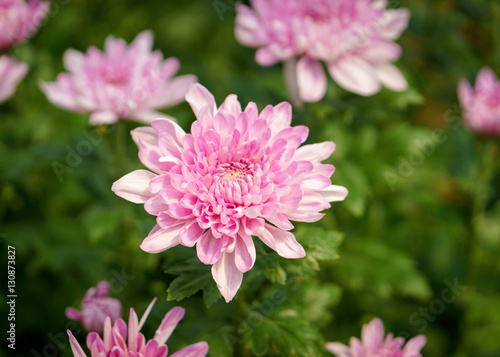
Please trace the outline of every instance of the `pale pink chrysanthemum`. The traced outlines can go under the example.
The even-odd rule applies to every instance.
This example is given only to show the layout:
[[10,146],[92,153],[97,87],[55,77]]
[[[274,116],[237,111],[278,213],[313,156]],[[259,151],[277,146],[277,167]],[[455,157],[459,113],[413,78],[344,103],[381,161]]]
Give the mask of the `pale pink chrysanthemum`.
[[465,78],[461,80],[458,87],[458,97],[463,110],[463,120],[466,127],[470,130],[479,134],[500,136],[500,82],[494,72],[489,67],[485,67],[479,72],[474,89]]
[[[87,337],[87,346],[91,353],[90,357],[164,357],[168,356],[168,348],[165,343],[169,338],[179,322],[183,317],[185,313],[184,309],[180,307],[175,307],[166,314],[155,334],[153,338],[147,342],[144,336],[140,331],[156,300],[156,297],[148,307],[140,321],[132,307],[130,311],[128,326],[121,318],[117,319],[113,326],[109,317],[104,322],[104,331],[102,339],[96,332],[90,333]],[[188,346],[170,355],[170,357],[205,357],[209,348],[207,342],[200,342]],[[86,357],[86,355],[73,334],[68,330],[69,339],[72,350],[75,357]]]
[[17,62],[13,59],[3,54],[0,58],[0,103],[2,103],[13,95],[18,84],[22,80],[26,74],[29,68],[26,63]]
[[23,0],[0,0],[0,51],[6,50],[18,43],[23,41],[32,36],[37,30],[41,23],[49,13],[50,1],[31,0],[27,3]]
[[108,37],[105,44],[105,51],[101,52],[96,47],[90,47],[85,54],[71,49],[66,51],[64,57],[65,66],[68,72],[59,74],[55,83],[42,83],[42,88],[50,101],[56,105],[71,111],[91,113],[90,123],[94,125],[114,123],[121,119],[135,120],[150,124],[152,120],[165,115],[155,110],[168,107],[182,102],[190,84],[196,82],[197,78],[193,75],[173,76],[178,72],[180,65],[178,59],[172,57],[164,60],[161,51],[152,51],[153,39],[153,32],[145,31],[138,35],[128,47],[124,40]]
[[131,134],[140,149],[139,156],[146,167],[153,171],[137,170],[116,181],[112,188],[117,195],[135,203],[143,203],[147,212],[157,216],[157,224],[141,245],[142,250],[152,253],[161,252],[179,244],[190,247],[196,245],[197,255],[203,263],[212,265],[212,275],[226,301],[231,301],[241,284],[243,273],[251,269],[256,258],[256,252],[252,236],[256,236],[281,256],[287,258],[300,258],[305,256],[305,251],[290,231],[294,227],[290,221],[316,222],[325,214],[319,212],[330,207],[329,202],[344,200],[348,191],[343,187],[332,185],[330,179],[335,167],[321,163],[335,150],[335,143],[327,142],[299,147],[308,137],[308,128],[303,126],[291,127],[292,110],[289,103],[284,102],[274,107],[269,105],[259,114],[256,103],[249,103],[243,112],[235,94],[230,95],[218,109],[211,93],[199,84],[193,84],[185,96],[197,118],[191,128],[191,134],[187,134],[173,122],[163,119],[153,121],[152,126],[135,129]]
[[[263,66],[270,66],[284,61],[286,76],[290,86],[295,84],[298,88],[298,99],[307,102],[315,102],[324,97],[327,86],[327,78],[321,62],[324,62],[331,77],[342,87],[352,92],[366,96],[376,94],[383,85],[395,91],[401,91],[407,89],[407,82],[400,72],[391,62],[397,60],[401,55],[401,47],[394,42],[408,25],[409,13],[408,9],[386,10],[387,0],[250,0],[252,7],[239,4],[237,10],[235,34],[239,42],[247,46],[257,48],[256,61]],[[295,67],[296,57],[298,61]]]
[[375,318],[368,324],[363,326],[361,340],[351,336],[349,347],[340,343],[327,343],[326,347],[328,351],[334,354],[338,357],[422,357],[420,351],[426,343],[426,339],[424,335],[419,335],[410,340],[405,344],[404,338],[400,337],[394,338],[393,334],[389,333],[384,339],[385,332],[382,320]]
[[116,299],[108,297],[109,283],[106,281],[102,281],[95,287],[90,288],[86,293],[82,301],[82,309],[79,311],[72,307],[67,307],[65,313],[68,318],[81,323],[86,331],[93,332],[102,333],[105,319],[109,317],[113,323],[122,316],[122,307],[120,301]]

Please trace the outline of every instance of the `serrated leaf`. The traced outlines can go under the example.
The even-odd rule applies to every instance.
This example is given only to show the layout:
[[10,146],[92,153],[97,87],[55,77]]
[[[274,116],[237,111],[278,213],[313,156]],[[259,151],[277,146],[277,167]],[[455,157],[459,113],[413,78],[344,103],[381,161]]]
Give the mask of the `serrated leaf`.
[[245,337],[245,344],[252,352],[256,356],[298,356],[314,357],[319,355],[317,344],[321,339],[320,333],[311,325],[298,316],[282,316],[278,315],[270,317],[264,316],[258,312],[252,311],[252,321],[256,322],[253,327],[248,324],[243,330]]
[[193,295],[199,291],[203,290],[204,301],[207,307],[209,307],[218,300],[220,296],[218,290],[211,273],[210,267],[203,264],[195,259],[190,259],[180,263],[171,263],[171,266],[166,269],[167,274],[180,275],[174,279],[167,290],[167,300],[173,300],[180,301]]

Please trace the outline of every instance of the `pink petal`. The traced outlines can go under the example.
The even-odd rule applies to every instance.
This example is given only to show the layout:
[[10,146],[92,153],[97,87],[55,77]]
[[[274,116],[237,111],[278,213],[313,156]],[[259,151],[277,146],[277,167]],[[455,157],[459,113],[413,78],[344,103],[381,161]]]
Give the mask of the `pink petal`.
[[329,73],[336,82],[345,89],[358,94],[366,96],[372,95],[380,91],[380,83],[376,76],[376,72],[372,65],[371,65],[360,57],[351,56],[328,64]]
[[143,353],[144,357],[156,357],[156,354],[158,349],[158,345],[157,341],[153,340],[149,340],[147,344],[145,346]]
[[362,57],[366,60],[371,63],[378,63],[397,60],[401,56],[402,50],[400,46],[393,42],[378,41],[370,45],[362,51]]
[[69,49],[65,51],[63,59],[64,65],[67,70],[74,73],[79,73],[82,69],[84,62],[85,55],[82,53],[73,49]]
[[317,102],[323,98],[327,89],[327,78],[324,70],[320,62],[309,58],[303,55],[297,63],[297,78],[300,98],[305,102]]
[[103,336],[104,346],[106,350],[110,350],[112,343],[112,332],[111,319],[109,316],[105,318],[104,325],[104,329]]
[[202,118],[202,114],[204,110],[208,109],[210,114],[214,115],[216,110],[216,105],[215,100],[213,96],[205,87],[198,83],[196,83],[191,85],[186,95],[186,100],[190,105],[197,118],[200,120]]
[[41,82],[40,86],[50,102],[51,102],[55,105],[68,110],[75,111],[83,111],[83,108],[78,104],[77,99],[68,89],[58,85],[57,83],[51,83]]
[[395,10],[386,10],[386,14],[383,16],[390,19],[379,28],[379,34],[384,38],[390,40],[396,40],[407,27],[410,15],[409,10],[405,9],[399,9]]
[[124,176],[114,183],[111,188],[114,193],[119,196],[134,203],[145,203],[152,195],[149,189],[150,181],[158,175],[146,170],[136,170]]
[[469,108],[474,102],[474,90],[466,79],[461,79],[458,86],[458,98],[463,108]]
[[479,72],[477,76],[475,86],[477,93],[483,93],[487,94],[492,92],[496,85],[497,79],[496,75],[491,69],[487,67],[483,67]]
[[138,352],[137,345],[136,345],[138,333],[139,333],[138,322],[138,318],[133,308],[130,308],[129,320],[128,327],[128,341],[129,351],[132,352]]
[[240,4],[236,5],[237,14],[236,18],[235,35],[238,41],[243,44],[250,47],[259,47],[266,44],[260,30],[260,20],[257,15],[250,7]]
[[236,266],[234,260],[234,253],[226,253],[228,252],[222,254],[222,256],[212,267],[212,275],[214,279],[217,284],[218,288],[225,300],[227,302],[231,301],[235,295],[241,284],[243,276],[243,274]]
[[340,343],[326,343],[325,348],[330,352],[336,355],[336,357],[352,357],[350,351],[350,347],[342,344]]
[[[292,117],[292,107],[290,103],[286,102],[282,102],[274,107],[270,116],[267,120],[273,133],[277,133],[284,129],[289,128],[291,123]],[[265,117],[261,114],[260,118],[265,119]]]
[[403,91],[407,89],[408,85],[405,78],[401,73],[398,68],[393,65],[389,63],[381,64],[376,66],[375,71],[376,69],[376,74],[381,83],[390,89],[397,91]]
[[280,62],[282,60],[276,56],[274,52],[269,49],[269,47],[260,47],[256,52],[255,58],[257,63],[261,65],[266,67],[274,65]]
[[196,246],[197,254],[199,259],[205,264],[210,265],[216,263],[221,257],[223,253],[223,238],[216,238],[212,235],[211,231],[208,231],[202,235]]
[[200,342],[186,347],[172,354],[170,357],[203,357],[207,355],[209,348],[208,344],[205,342]]
[[330,202],[343,201],[346,197],[348,193],[348,190],[344,187],[342,186],[332,185],[327,188],[320,190],[315,190],[315,192],[320,194],[326,201]]
[[293,160],[296,161],[303,161],[320,162],[328,158],[334,152],[336,145],[332,142],[323,142],[319,143],[301,146],[295,152]]
[[81,321],[82,316],[80,312],[78,311],[73,307],[69,307],[65,309],[65,313],[68,318],[75,321]]
[[419,335],[415,337],[408,341],[403,349],[403,353],[402,357],[415,357],[420,356],[420,352],[422,348],[423,348],[427,341],[426,337],[423,335]]
[[158,133],[153,128],[148,126],[149,127],[139,127],[131,131],[131,134],[134,141],[139,148],[149,148],[152,146],[154,147],[158,145]]
[[234,252],[235,256],[235,264],[238,269],[243,273],[247,272],[253,267],[256,257],[256,252],[254,243],[251,236],[247,234],[240,232],[236,239],[236,243]]
[[167,229],[162,229],[157,225],[144,240],[140,247],[146,252],[151,253],[158,253],[169,249],[179,244],[180,242],[179,235],[179,231],[182,225],[182,221],[181,224],[171,227]]
[[74,357],[87,357],[83,350],[74,336],[70,330],[67,330],[67,331],[69,338],[71,347]]
[[98,283],[96,287],[96,295],[99,297],[105,297],[107,294],[109,290],[109,283],[106,281],[102,281]]
[[186,225],[180,230],[180,236],[181,244],[188,247],[193,247],[199,240],[205,231],[201,228],[196,220],[193,220],[192,224]]
[[154,340],[156,340],[159,345],[165,344],[168,339],[178,324],[180,320],[184,317],[185,309],[180,307],[174,307],[166,314],[161,323],[159,327],[155,333]]
[[140,320],[139,324],[138,329],[141,330],[145,322],[157,299],[156,297],[155,297],[148,306]]
[[279,229],[268,224],[266,224],[262,232],[258,237],[267,245],[272,249],[276,251],[279,255],[285,258],[293,259],[300,258],[304,257],[306,253],[302,246],[297,242],[293,234],[289,232]]
[[96,111],[91,114],[89,121],[89,123],[93,125],[110,124],[117,122],[119,118],[116,113],[107,110],[103,110],[101,111]]
[[220,110],[226,110],[233,114],[236,118],[242,111],[241,105],[237,98],[237,96],[233,94],[227,96],[225,100],[221,105],[219,109]]
[[156,131],[160,137],[160,139],[165,139],[160,143],[160,148],[164,145],[166,150],[173,155],[178,158],[180,158],[183,144],[183,140],[186,134],[182,128],[177,124],[167,119],[159,119],[152,122],[152,126]]
[[178,76],[171,79],[166,86],[164,86],[154,94],[154,97],[149,100],[148,103],[150,105],[157,108],[164,108],[172,106],[179,103],[183,102],[190,86],[198,81],[197,77],[193,75],[181,75],[183,76]]
[[370,323],[363,326],[362,331],[361,338],[363,346],[369,350],[375,351],[379,348],[383,341],[384,337],[384,328],[382,320],[378,318],[374,318]]
[[27,64],[18,62],[5,55],[0,57],[0,103],[11,97],[14,93],[16,89],[17,85],[27,73],[29,68]]
[[154,35],[152,31],[146,30],[147,31],[143,31],[137,35],[131,44],[132,45],[137,46],[138,49],[143,52],[148,52],[152,50],[153,44]]

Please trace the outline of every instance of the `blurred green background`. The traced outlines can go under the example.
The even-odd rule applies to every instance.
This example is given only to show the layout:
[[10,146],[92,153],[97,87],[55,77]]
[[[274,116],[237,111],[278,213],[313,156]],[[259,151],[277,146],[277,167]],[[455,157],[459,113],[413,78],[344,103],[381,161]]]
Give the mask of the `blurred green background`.
[[[407,338],[423,333],[428,340],[422,355],[430,357],[500,357],[500,168],[498,150],[462,127],[455,88],[461,76],[473,80],[478,70],[486,64],[500,75],[500,2],[487,0],[403,1],[391,4],[411,9],[410,25],[399,40],[404,52],[398,64],[411,86],[400,94],[385,89],[369,99],[344,91],[329,79],[328,96],[295,112],[292,125],[309,125],[310,143],[332,139],[338,146],[330,161],[337,167],[332,183],[346,186],[350,192],[345,202],[335,203],[318,224],[298,224],[295,233],[308,252],[306,259],[286,261],[259,244],[256,266],[247,274],[234,301],[228,305],[220,299],[207,267],[196,260],[194,250],[180,246],[155,256],[144,252],[138,247],[156,220],[139,206],[115,196],[110,189],[113,182],[130,171],[142,167],[128,132],[138,125],[131,122],[96,128],[88,126],[88,115],[69,113],[50,104],[39,88],[39,80],[52,81],[63,70],[62,55],[70,47],[84,52],[92,44],[102,49],[107,34],[131,41],[141,30],[150,29],[155,32],[155,48],[181,60],[181,74],[195,74],[221,104],[226,95],[236,93],[243,105],[254,100],[260,109],[287,99],[280,65],[264,69],[254,62],[254,50],[238,45],[233,34],[235,12],[233,0],[131,1],[52,0],[52,12],[33,38],[8,53],[32,67],[13,98],[0,106],[0,226],[3,265],[6,271],[7,245],[16,247],[16,351],[8,350],[3,336],[1,356],[71,356],[64,330],[70,327],[63,311],[67,305],[78,307],[86,290],[101,280],[111,281],[113,296],[123,301],[125,318],[133,306],[140,316],[153,296],[160,298],[143,331],[149,339],[170,307],[186,306],[186,316],[168,342],[170,352],[202,340],[210,342],[210,356],[308,356],[329,355],[323,348],[325,340],[347,343],[350,336],[359,336],[362,324],[377,316],[384,319],[386,330]],[[187,103],[166,110],[187,131],[194,117]],[[495,167],[492,177],[483,175],[489,156]],[[53,168],[59,164],[71,169],[58,177]],[[7,274],[1,273],[1,289],[6,292]],[[5,292],[0,299],[1,310],[6,311]],[[189,284],[195,278],[203,293]],[[81,147],[90,143],[90,149],[80,156]],[[81,330],[77,339],[85,341]]]

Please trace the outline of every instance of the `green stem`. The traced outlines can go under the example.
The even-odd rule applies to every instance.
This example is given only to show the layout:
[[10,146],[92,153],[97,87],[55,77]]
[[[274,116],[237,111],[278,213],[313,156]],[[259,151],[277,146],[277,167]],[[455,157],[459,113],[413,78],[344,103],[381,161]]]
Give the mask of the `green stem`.
[[294,108],[300,109],[303,103],[300,99],[299,92],[297,76],[297,58],[293,58],[283,62],[284,74],[288,90],[289,99]]
[[498,151],[498,144],[493,138],[488,138],[485,142],[481,142],[481,146],[478,151],[483,160],[482,161],[474,197],[472,216],[472,234],[468,246],[468,258],[469,262],[468,267],[468,283],[472,283],[474,277],[475,265],[475,260],[480,243],[480,236],[483,229],[486,211],[486,207],[490,190],[490,183],[492,179],[495,165],[495,161]]

